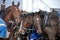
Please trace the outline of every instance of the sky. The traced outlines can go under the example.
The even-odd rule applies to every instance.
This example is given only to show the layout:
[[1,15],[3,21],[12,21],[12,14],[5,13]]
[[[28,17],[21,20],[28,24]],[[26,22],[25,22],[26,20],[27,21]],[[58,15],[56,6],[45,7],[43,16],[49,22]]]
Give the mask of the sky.
[[18,3],[18,1],[20,2],[20,7],[19,5],[20,10],[22,7],[22,0],[13,0],[6,0],[6,7],[10,6],[12,3],[12,1],[14,1],[15,5],[19,4]]
[[[5,4],[6,4],[6,7],[10,6],[12,4],[12,1],[14,1],[16,5],[18,3],[18,1],[20,2],[20,7],[19,7],[21,10],[25,10],[25,11],[32,12],[32,11],[35,12],[35,11],[38,11],[40,8],[42,10],[50,11],[50,9],[49,8],[60,8],[59,2],[60,3],[60,0],[6,0]],[[0,5],[2,3],[2,0],[0,0]],[[1,9],[1,6],[0,6]],[[48,8],[48,7],[50,7]]]
[[[22,0],[10,0],[6,0],[6,3],[5,1],[6,8],[10,6],[11,6],[12,2],[13,1],[14,1],[15,5],[19,2],[17,1],[19,1],[21,5],[20,6],[19,8],[21,9],[22,7]],[[0,9],[1,7],[2,0],[0,0]]]
[[50,8],[60,8],[60,0],[42,0],[43,2],[47,4]]

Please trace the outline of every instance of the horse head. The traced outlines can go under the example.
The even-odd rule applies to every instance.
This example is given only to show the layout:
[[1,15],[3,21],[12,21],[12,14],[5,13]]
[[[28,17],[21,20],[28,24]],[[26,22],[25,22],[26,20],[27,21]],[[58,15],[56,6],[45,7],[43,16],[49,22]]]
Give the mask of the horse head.
[[14,5],[14,2],[12,2],[12,6],[10,6],[4,10],[6,10],[5,14],[6,12],[6,15],[4,17],[4,21],[8,23],[8,22],[10,19],[14,19],[16,23],[16,24],[20,22],[20,15],[19,4],[20,4],[19,1],[17,5]]
[[42,19],[40,15],[38,14],[41,12],[35,12],[33,17],[33,21],[35,28],[36,29],[38,33],[42,33],[41,27],[41,23]]
[[[8,7],[4,10],[0,11],[2,13],[0,13],[2,17],[2,18],[6,23],[7,25],[11,19],[12,20],[13,20],[16,27],[17,27],[16,24],[17,26],[20,22],[20,12],[19,5],[20,5],[19,1],[17,5],[14,4],[14,1],[13,1],[11,6]],[[8,26],[8,31],[11,32],[9,31],[15,27],[11,27],[9,28]]]
[[29,14],[25,14],[23,13],[22,21],[20,22],[22,22],[21,25],[22,25],[21,28],[20,32],[23,34],[24,32],[25,34],[25,30],[30,28],[30,27],[32,24],[32,16]]

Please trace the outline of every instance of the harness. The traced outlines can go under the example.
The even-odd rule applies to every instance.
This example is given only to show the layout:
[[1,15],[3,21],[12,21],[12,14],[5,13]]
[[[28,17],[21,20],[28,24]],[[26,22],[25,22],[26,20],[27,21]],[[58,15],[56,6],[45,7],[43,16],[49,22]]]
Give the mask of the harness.
[[58,30],[59,36],[60,34],[60,12],[58,12],[59,21]]
[[[58,25],[58,23],[55,23],[56,21],[55,22],[53,20],[55,17],[58,18],[58,16],[53,13],[50,13],[49,17],[48,17],[48,22],[46,26],[51,28],[56,27],[56,25]],[[51,18],[53,18],[51,19]],[[51,20],[51,21],[50,21]],[[58,22],[58,21],[57,21]],[[50,23],[51,22],[51,23]]]
[[42,23],[44,25],[42,25],[44,29],[46,26],[50,26],[49,22],[48,24],[49,18],[49,13],[48,15],[47,11],[45,15]]

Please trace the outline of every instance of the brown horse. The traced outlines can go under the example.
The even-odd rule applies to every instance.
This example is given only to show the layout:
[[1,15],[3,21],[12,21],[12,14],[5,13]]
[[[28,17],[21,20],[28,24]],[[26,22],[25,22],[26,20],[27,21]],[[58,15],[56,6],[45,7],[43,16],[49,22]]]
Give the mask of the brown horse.
[[[27,33],[31,34],[30,33],[29,31],[30,31],[29,28],[30,29],[31,24],[32,26],[32,16],[28,14],[24,14],[22,18],[22,19],[21,23],[22,21],[21,25],[22,25],[20,29],[20,34],[24,35],[26,32],[27,29],[28,31],[29,29],[28,33],[27,31]],[[25,39],[24,38],[24,40],[25,40]]]
[[[10,6],[4,10],[0,11],[1,16],[2,14],[2,18],[6,23],[7,24],[9,23],[9,19],[10,21],[11,19],[15,21],[14,22],[15,24],[16,22],[17,26],[20,21],[20,15],[19,4],[20,4],[19,1],[17,5],[14,5],[14,2],[12,2],[12,6]],[[9,28],[8,26],[8,30],[11,35],[11,29],[13,29],[13,27],[11,27]],[[8,40],[10,40],[9,38]],[[15,40],[14,38],[13,40]],[[14,34],[13,33],[13,35],[14,35]]]
[[46,24],[44,29],[43,29],[47,34],[49,38],[49,40],[55,40],[56,33],[58,32],[58,21],[57,12],[53,12],[55,11],[52,12],[48,14],[49,17],[47,21],[47,24]]
[[[32,24],[34,24],[35,27],[34,27],[37,31],[37,33],[41,34],[42,32],[41,27],[41,23],[42,19],[41,21],[42,18],[37,12],[36,13],[32,13],[28,15],[29,14],[23,14],[23,19],[22,17],[21,25],[22,25],[20,30],[20,34],[24,35],[26,30],[29,30]],[[31,33],[30,32],[30,34],[31,34]]]
[[[56,30],[57,33],[57,26],[56,27],[51,27],[51,24],[53,24],[53,21],[55,23],[57,22],[58,23],[57,19],[58,20],[58,18],[56,17],[55,18],[51,17],[51,13],[49,13],[45,11],[41,11],[41,10],[38,12],[41,18],[41,22],[40,23],[41,23],[41,27],[40,28],[42,28],[42,31],[44,33],[44,36],[46,34],[48,35],[49,40],[55,40],[55,30]],[[52,21],[52,19],[55,19]],[[51,19],[49,17],[51,17]],[[51,22],[52,21],[52,23]],[[54,30],[54,29],[56,29]],[[55,15],[55,14],[54,14]],[[41,22],[42,22],[42,23]]]
[[37,31],[37,33],[41,34],[42,32],[41,26],[42,20],[41,14],[40,16],[38,12],[35,12],[35,13],[33,17],[33,22],[35,27]]

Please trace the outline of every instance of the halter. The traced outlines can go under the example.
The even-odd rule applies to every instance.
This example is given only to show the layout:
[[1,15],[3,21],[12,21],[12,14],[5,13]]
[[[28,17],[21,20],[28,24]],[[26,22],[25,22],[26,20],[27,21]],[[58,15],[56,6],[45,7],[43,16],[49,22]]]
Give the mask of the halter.
[[[11,9],[13,18],[15,24],[14,24],[17,28],[18,31],[19,27],[15,20],[17,17],[14,17],[14,11],[12,7],[12,11]],[[16,10],[18,10],[17,8]]]
[[[15,23],[11,25],[13,26],[17,26],[14,28],[13,27],[13,31],[16,27],[18,31],[17,30],[17,35],[15,31],[15,36],[18,36],[19,32],[20,32],[19,29],[21,30],[22,26],[22,21],[21,23],[22,19],[22,15],[20,15],[21,20],[20,18],[20,24],[18,25],[20,25],[19,27],[15,20],[17,17],[14,17],[14,11],[12,7],[12,10],[11,10],[14,22]],[[16,10],[18,10],[17,8]]]

